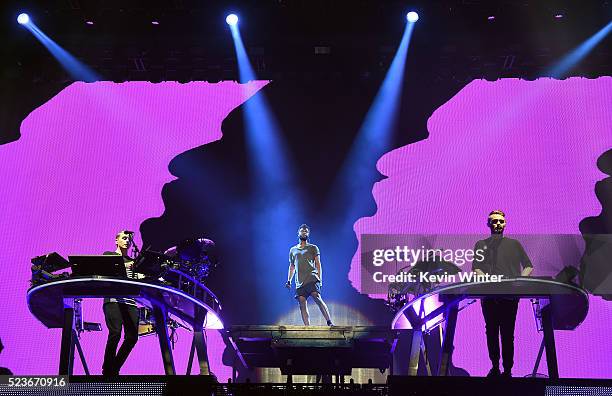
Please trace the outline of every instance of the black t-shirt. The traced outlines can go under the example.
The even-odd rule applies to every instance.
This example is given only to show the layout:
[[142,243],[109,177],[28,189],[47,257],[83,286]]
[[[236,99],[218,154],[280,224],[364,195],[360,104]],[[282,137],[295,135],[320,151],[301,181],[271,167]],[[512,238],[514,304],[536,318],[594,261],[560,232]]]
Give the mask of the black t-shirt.
[[[126,298],[118,297],[117,298],[111,297],[107,297],[104,299],[104,303],[115,302],[122,303],[135,306],[137,305],[135,300],[130,298]],[[126,273],[128,278],[134,278],[134,273],[132,268],[133,260],[129,257],[123,256],[124,263],[126,267]],[[102,254],[107,255],[120,255],[118,252],[107,251]]]
[[493,275],[502,275],[506,278],[513,278],[521,276],[522,268],[533,266],[524,249],[520,243],[516,240],[498,235],[494,235],[486,239],[478,241],[474,247],[475,252],[480,249],[483,250],[484,259],[478,262],[476,255],[472,264],[472,270],[479,269],[485,273]]

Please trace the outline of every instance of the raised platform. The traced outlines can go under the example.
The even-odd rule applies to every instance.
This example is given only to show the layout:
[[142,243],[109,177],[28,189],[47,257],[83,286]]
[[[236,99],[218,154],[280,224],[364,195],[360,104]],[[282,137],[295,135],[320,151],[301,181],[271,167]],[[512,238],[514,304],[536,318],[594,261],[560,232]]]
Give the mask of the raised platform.
[[353,368],[375,368],[383,371],[392,367],[392,357],[399,335],[403,330],[392,330],[385,326],[290,326],[268,325],[241,325],[230,327],[226,332],[235,345],[238,359],[245,368],[250,369],[257,367],[279,367],[282,374],[290,375],[297,374],[311,374],[350,375]]

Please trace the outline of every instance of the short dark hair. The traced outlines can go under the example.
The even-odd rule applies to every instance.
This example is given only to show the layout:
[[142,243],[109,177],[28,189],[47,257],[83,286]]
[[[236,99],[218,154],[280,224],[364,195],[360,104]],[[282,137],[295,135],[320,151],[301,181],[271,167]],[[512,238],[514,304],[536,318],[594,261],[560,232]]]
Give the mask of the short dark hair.
[[302,224],[298,229],[299,230],[304,229],[308,229],[306,230],[310,231],[310,227],[306,224]]
[[116,235],[115,239],[120,238],[118,237],[122,234],[125,234],[127,230],[122,230],[120,231],[116,234]]
[[504,217],[506,217],[505,213],[503,211],[499,210],[494,210],[490,212],[488,216],[489,217],[495,214],[500,215]]

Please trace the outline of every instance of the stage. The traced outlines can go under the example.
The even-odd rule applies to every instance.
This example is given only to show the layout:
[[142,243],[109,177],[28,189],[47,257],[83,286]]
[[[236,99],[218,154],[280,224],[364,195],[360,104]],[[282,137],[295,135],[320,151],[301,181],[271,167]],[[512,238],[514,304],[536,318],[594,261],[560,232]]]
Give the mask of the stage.
[[[612,70],[612,3],[608,0],[571,1],[561,0],[151,0],[4,0],[0,22],[0,149],[0,372],[16,376],[0,378],[0,394],[243,395],[336,394],[377,395],[612,395]],[[38,389],[3,385],[18,378],[59,375],[70,381],[66,388]]]
[[441,378],[435,377],[408,377],[398,376],[390,377],[387,384],[355,384],[351,383],[335,384],[298,383],[290,384],[258,383],[217,383],[214,378],[207,376],[124,376],[114,379],[110,379],[99,376],[72,376],[67,387],[59,389],[10,389],[0,384],[0,394],[29,396],[48,395],[61,396],[84,395],[111,396],[145,395],[149,396],[174,395],[190,396],[195,395],[224,396],[255,395],[259,396],[308,395],[401,396],[478,396],[482,395],[515,396],[571,396],[582,395],[605,396],[612,395],[612,380],[596,380],[574,379],[551,380],[536,378],[513,378],[508,380],[464,377]]

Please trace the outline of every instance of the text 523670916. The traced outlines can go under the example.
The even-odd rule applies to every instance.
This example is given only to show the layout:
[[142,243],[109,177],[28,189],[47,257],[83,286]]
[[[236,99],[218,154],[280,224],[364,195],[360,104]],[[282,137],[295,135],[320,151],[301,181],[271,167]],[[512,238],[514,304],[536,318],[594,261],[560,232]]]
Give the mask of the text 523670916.
[[0,376],[0,385],[2,385],[14,388],[53,388],[66,387],[68,384],[68,376]]

